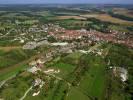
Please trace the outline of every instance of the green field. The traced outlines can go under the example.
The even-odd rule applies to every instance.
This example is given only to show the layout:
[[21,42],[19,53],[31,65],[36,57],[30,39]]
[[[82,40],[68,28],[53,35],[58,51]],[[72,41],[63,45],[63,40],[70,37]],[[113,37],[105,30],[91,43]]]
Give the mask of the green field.
[[[106,67],[106,65],[103,59],[99,57],[95,57],[94,55],[82,55],[78,53],[73,53],[75,54],[71,54],[63,58],[59,61],[52,65],[57,66],[55,67],[59,69],[62,71],[58,74],[62,74],[60,75],[59,75],[72,84],[76,84],[74,86],[73,85],[68,93],[68,98],[74,98],[76,99],[78,97],[71,97],[76,95],[73,94],[80,94],[82,98],[83,97],[85,98],[87,97],[88,99],[93,98],[97,98],[101,100],[104,98],[103,96],[105,92],[107,84],[106,83],[106,78],[107,74],[105,69]],[[75,93],[71,93],[73,91],[78,91]],[[80,73],[76,74],[76,72],[77,71]],[[74,63],[76,67],[73,67]],[[87,66],[85,69],[84,66]],[[80,99],[81,98],[77,99],[80,100]],[[63,62],[60,61],[65,61]],[[65,62],[66,62],[67,63],[63,63]],[[83,59],[83,63],[82,61]],[[87,100],[86,98],[85,100]],[[77,60],[79,61],[76,61]],[[83,64],[80,64],[81,63]],[[69,93],[70,92],[70,94]],[[69,96],[70,95],[70,97]]]
[[[24,85],[24,88],[20,94],[19,93],[15,93],[13,97],[8,96],[8,97],[5,96],[10,95],[13,93],[11,91],[7,94],[4,94],[11,89],[13,91],[17,90],[16,89],[13,84],[11,85],[10,81],[6,83],[10,85],[6,88],[5,84],[0,92],[0,96],[4,98],[8,98],[5,100],[15,100],[9,98],[21,98],[24,93],[25,89],[28,89],[32,84],[33,79],[40,77],[45,83],[41,89],[40,89],[38,87],[34,87],[27,95],[25,99],[26,100],[42,100],[40,99],[47,100],[83,100],[104,100],[108,99],[115,100],[125,100],[125,98],[129,99],[130,100],[130,95],[126,94],[123,90],[123,88],[119,88],[122,86],[116,78],[110,76],[112,75],[111,70],[107,70],[108,67],[105,59],[109,59],[107,58],[103,58],[99,56],[95,56],[95,54],[89,54],[85,55],[78,52],[74,52],[76,53],[68,54],[69,55],[64,54],[60,56],[57,57],[51,61],[47,63],[44,69],[48,68],[59,69],[61,73],[55,74],[54,73],[55,77],[51,76],[48,77],[48,76],[41,72],[37,72],[39,73],[35,75],[32,75],[26,72],[22,72],[18,74],[16,78],[14,78],[11,82],[16,81],[17,83],[22,81],[22,84],[18,84],[21,86],[16,85],[18,91],[22,89],[20,87]],[[123,48],[116,45],[111,48],[112,49],[107,52],[117,52],[118,48]],[[102,48],[106,50],[112,44],[104,44],[97,48]],[[33,93],[38,91],[38,88],[40,93],[38,96],[32,97]],[[32,82],[26,85],[29,81]],[[121,50],[121,54],[124,53]],[[111,87],[109,87],[109,84],[111,84]],[[23,82],[23,77],[25,78]],[[62,79],[58,79],[58,78],[58,77]],[[110,55],[106,56],[107,57]]]
[[7,52],[2,50],[0,52],[0,61],[1,61],[0,65],[0,69],[6,68],[16,64],[19,62],[24,60],[30,57],[29,53],[30,55],[30,53],[21,49],[15,49],[17,50],[12,50]]

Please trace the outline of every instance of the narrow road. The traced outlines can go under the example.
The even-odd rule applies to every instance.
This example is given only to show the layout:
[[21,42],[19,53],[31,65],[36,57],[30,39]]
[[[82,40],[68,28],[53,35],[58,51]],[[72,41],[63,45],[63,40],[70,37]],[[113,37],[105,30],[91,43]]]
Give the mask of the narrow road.
[[15,29],[10,29],[5,35],[1,36],[0,37],[1,38],[6,37],[9,33],[10,35],[10,31],[11,32]]
[[5,80],[4,79],[1,83],[0,81],[0,88],[9,80],[15,77],[17,75],[14,75],[10,77]]
[[31,86],[25,93],[23,97],[20,98],[20,100],[24,100],[28,93],[32,90],[33,86]]

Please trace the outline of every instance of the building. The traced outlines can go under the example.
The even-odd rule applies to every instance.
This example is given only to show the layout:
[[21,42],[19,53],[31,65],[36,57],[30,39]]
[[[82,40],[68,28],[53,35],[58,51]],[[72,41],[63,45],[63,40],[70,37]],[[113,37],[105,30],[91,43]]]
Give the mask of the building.
[[26,43],[23,47],[23,49],[30,49],[31,50],[36,48],[37,46],[36,47],[36,42],[30,42]]

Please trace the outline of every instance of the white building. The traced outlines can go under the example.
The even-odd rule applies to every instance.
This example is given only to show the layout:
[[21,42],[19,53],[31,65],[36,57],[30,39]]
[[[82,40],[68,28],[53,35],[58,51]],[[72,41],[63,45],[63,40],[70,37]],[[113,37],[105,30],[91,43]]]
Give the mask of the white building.
[[65,46],[69,44],[66,42],[60,42],[62,43],[56,42],[58,43],[51,43],[51,45],[56,46]]
[[31,50],[36,48],[36,42],[30,42],[26,43],[23,47],[23,49],[31,49]]
[[42,69],[35,67],[31,67],[33,68],[30,68],[26,71],[33,73],[33,74],[36,73],[36,72],[41,70]]

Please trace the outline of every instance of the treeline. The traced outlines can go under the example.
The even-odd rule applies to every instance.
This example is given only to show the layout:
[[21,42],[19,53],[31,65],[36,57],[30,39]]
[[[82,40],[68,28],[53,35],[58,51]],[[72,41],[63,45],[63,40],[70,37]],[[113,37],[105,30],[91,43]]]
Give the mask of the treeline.
[[88,25],[87,30],[92,29],[105,33],[107,33],[111,30],[108,28],[110,25],[116,25],[116,24],[109,22],[101,21],[95,18],[88,18],[87,21],[91,21],[92,23]]
[[109,16],[110,15],[113,17],[118,18],[123,20],[132,21],[133,21],[133,18],[132,17],[124,16],[126,15],[116,14],[112,12],[109,12]]

